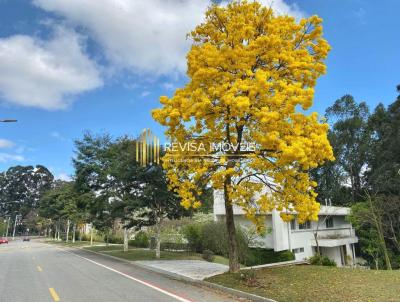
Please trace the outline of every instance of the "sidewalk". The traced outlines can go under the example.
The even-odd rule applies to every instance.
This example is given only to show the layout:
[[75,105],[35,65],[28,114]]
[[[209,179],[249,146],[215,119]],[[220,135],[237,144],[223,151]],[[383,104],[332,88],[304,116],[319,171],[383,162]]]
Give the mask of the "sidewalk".
[[196,280],[203,280],[212,276],[224,273],[230,270],[228,266],[216,263],[209,262],[198,260],[153,260],[149,261],[132,261],[135,263],[166,271],[169,272]]

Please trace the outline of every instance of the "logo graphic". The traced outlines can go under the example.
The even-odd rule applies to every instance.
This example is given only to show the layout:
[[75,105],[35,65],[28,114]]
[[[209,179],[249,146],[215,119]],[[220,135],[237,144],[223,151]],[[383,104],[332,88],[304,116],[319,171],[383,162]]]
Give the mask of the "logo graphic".
[[140,165],[145,166],[152,163],[159,164],[160,160],[160,143],[158,138],[152,133],[150,129],[144,129],[139,137],[136,141],[136,161],[140,163]]

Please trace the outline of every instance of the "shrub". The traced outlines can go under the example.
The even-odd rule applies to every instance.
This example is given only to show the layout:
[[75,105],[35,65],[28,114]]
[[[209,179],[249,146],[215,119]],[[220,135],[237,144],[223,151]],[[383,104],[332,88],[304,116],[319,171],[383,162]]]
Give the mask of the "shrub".
[[293,260],[296,258],[292,252],[288,251],[275,252],[274,250],[262,248],[249,248],[246,253],[245,258],[243,262],[246,266],[252,266],[270,263],[273,263]]
[[161,242],[161,250],[179,251],[189,251],[190,249],[189,245],[185,243],[166,242]]
[[89,235],[87,234],[82,234],[81,236],[81,240],[84,241],[90,241],[90,233]]
[[249,269],[247,270],[242,270],[239,274],[240,279],[246,286],[251,287],[257,287],[260,285],[258,281],[256,271],[253,269]]
[[331,266],[336,266],[336,262],[327,257],[322,255],[318,255],[318,254],[313,256],[309,259],[311,264],[314,265]]
[[202,229],[203,225],[199,223],[193,223],[195,224],[190,224],[186,225],[183,229],[183,233],[185,237],[188,242],[190,249],[195,252],[200,252],[203,250],[202,237]]
[[202,254],[202,258],[207,261],[209,262],[213,262],[215,258],[215,257],[214,253],[210,250],[204,250]]
[[[114,244],[123,244],[123,238],[120,237],[115,235],[107,235],[107,233],[104,237],[104,242],[106,242]],[[107,240],[108,238],[108,242]]]
[[[104,236],[97,234],[96,231],[93,235],[93,241],[98,242],[102,242],[104,238],[102,237]],[[81,240],[84,241],[90,241],[91,237],[90,234],[82,234]]]
[[[204,249],[212,250],[215,254],[228,257],[229,253],[228,236],[226,226],[224,222],[209,222],[211,223],[204,224],[202,230],[202,245]],[[236,236],[238,247],[238,252],[239,262],[243,263],[245,259],[248,250],[248,246],[245,234],[241,228],[237,225],[236,232]]]
[[[184,229],[184,233],[185,237],[188,242],[190,250],[200,253],[206,250],[212,251],[217,255],[228,257],[229,253],[228,236],[226,226],[224,222],[213,222],[197,223],[187,224]],[[249,241],[244,230],[237,225],[237,237],[239,262],[247,266],[251,266],[285,261],[294,260],[294,254],[289,251],[276,252],[263,248],[249,248],[248,243]]]
[[149,238],[146,232],[140,231],[137,233],[136,233],[135,237],[133,240],[129,240],[129,245],[136,247],[145,248],[149,247]]
[[228,256],[228,242],[227,233],[225,225],[221,222],[211,222],[203,225],[201,232],[202,244],[204,250],[209,250],[213,251],[216,255]]

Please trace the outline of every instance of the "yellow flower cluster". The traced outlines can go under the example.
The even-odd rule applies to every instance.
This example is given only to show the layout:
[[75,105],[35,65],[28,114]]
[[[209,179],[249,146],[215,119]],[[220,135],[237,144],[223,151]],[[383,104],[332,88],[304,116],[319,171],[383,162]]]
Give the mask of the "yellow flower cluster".
[[[253,222],[258,223],[260,214],[274,209],[296,211],[300,221],[317,218],[319,205],[315,200],[314,183],[310,181],[307,170],[333,159],[332,149],[327,138],[328,125],[320,121],[317,113],[307,114],[299,109],[308,110],[312,104],[316,79],[327,71],[324,62],[330,48],[322,36],[322,20],[316,16],[297,21],[292,17],[275,15],[273,11],[257,2],[234,1],[225,7],[214,5],[208,9],[205,21],[189,34],[193,44],[187,56],[189,82],[170,98],[164,96],[159,99],[163,107],[153,111],[153,118],[167,128],[166,134],[172,141],[182,143],[194,141],[206,144],[215,143],[254,143],[258,146],[256,152],[236,151],[222,151],[190,161],[189,153],[185,149],[167,153],[163,160],[172,187],[182,198],[182,205],[187,208],[200,206],[202,189],[207,183],[218,189],[225,189],[230,202],[240,205]],[[286,220],[293,218],[290,213],[281,215]],[[266,184],[269,189],[267,193],[263,191]],[[260,196],[255,201],[254,195]]]

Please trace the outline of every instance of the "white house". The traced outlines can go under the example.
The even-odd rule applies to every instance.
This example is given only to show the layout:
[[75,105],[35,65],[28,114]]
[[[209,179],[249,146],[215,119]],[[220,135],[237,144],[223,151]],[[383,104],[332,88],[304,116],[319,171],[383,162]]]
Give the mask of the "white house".
[[[326,256],[335,261],[338,266],[350,265],[355,263],[355,251],[354,244],[358,242],[357,238],[351,224],[344,218],[350,214],[350,208],[329,206],[321,206],[318,222],[310,221],[300,225],[295,219],[290,222],[284,222],[281,218],[279,212],[275,210],[270,213],[265,215],[265,224],[268,231],[265,236],[257,238],[257,245],[266,248],[276,251],[291,250],[295,255],[296,260],[300,260],[308,258],[312,256],[316,253],[317,245],[314,234],[317,233],[317,239],[321,254]],[[214,191],[214,206],[213,211],[215,220],[224,219],[225,212],[223,195],[222,191]],[[243,227],[248,228],[252,226],[252,222],[248,221],[244,215],[243,211],[240,207],[234,206],[235,222]]]

